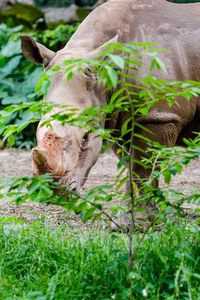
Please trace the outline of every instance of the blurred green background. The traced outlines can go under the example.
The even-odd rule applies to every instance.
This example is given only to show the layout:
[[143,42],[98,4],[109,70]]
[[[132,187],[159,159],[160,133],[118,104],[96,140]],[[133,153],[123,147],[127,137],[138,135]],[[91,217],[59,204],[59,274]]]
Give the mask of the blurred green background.
[[[35,5],[29,5],[25,3],[19,3],[16,1],[0,1],[0,83],[0,109],[2,110],[9,105],[15,105],[21,103],[38,100],[38,97],[35,91],[35,87],[42,73],[42,66],[34,65],[25,60],[21,52],[19,35],[23,34],[27,34],[34,37],[38,41],[55,51],[62,48],[70,38],[79,24],[93,8],[97,0],[35,0]],[[35,145],[35,138],[36,124],[32,124],[25,130],[17,136],[13,146],[29,149]],[[21,125],[27,120],[35,116],[23,112],[13,113],[7,123]],[[68,19],[51,19],[52,13],[54,17],[58,15],[60,11],[54,11],[64,6],[65,8],[64,14],[68,15]],[[191,1],[177,0],[172,2],[183,3],[200,2],[195,0]],[[8,146],[3,143],[0,136],[0,148]],[[0,135],[2,132],[3,122],[0,120]],[[64,9],[61,9],[62,14]],[[72,4],[76,5],[69,6]]]

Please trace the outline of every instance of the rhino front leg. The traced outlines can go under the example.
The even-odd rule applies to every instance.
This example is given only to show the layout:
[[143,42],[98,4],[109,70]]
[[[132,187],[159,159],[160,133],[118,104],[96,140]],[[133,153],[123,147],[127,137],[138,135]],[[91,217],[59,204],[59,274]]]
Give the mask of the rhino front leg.
[[[180,132],[180,125],[176,122],[169,122],[161,124],[148,124],[144,126],[149,130],[142,129],[138,129],[138,134],[147,137],[148,139],[166,146],[167,147],[171,147],[175,146]],[[140,212],[141,213],[136,213],[136,224],[142,224],[150,223],[155,220],[156,217],[159,213],[158,209],[154,203],[149,203],[144,206],[142,203],[138,203],[138,206],[144,207],[144,213]],[[139,179],[135,181],[142,194],[141,184],[141,180],[142,181],[146,179],[148,180],[152,172],[152,168],[145,168],[140,165],[136,163],[133,168],[134,173],[136,173]],[[136,160],[140,160],[143,158],[148,158],[149,155],[151,155],[147,150],[148,146],[143,139],[138,138],[135,142],[138,147],[143,150],[141,151],[138,150],[134,151],[134,157]],[[159,184],[158,181],[155,181],[151,184],[155,187],[158,187]],[[130,185],[129,188],[130,190]]]
[[[143,136],[155,142],[160,142],[158,143],[168,146],[166,147],[171,147],[175,146],[180,130],[180,128],[178,124],[174,122],[167,122],[169,123],[157,124],[159,123],[153,124],[146,124],[145,126],[147,130],[139,128],[137,130],[138,135]],[[142,203],[137,203],[138,207],[142,207],[145,211],[136,213],[135,218],[137,226],[145,226],[154,220],[156,216],[159,212],[157,208],[154,203],[150,203],[144,206]],[[133,168],[133,174],[138,175],[136,176],[133,175],[134,179],[134,183],[132,183],[141,193],[141,181],[148,179],[151,174],[152,170],[151,168],[145,168],[141,166],[141,164],[134,163]],[[136,138],[133,143],[137,146],[137,150],[134,150],[134,160],[141,161],[143,157],[147,158],[150,154],[146,151],[148,147],[147,143],[142,139]],[[117,215],[116,221],[118,221],[120,226],[126,231],[129,226],[130,220],[130,215],[129,215],[123,211]],[[127,191],[130,192],[130,181],[127,185]],[[130,208],[130,203],[123,203],[126,207]],[[155,187],[158,186],[158,182],[156,180],[153,184]],[[111,228],[115,230],[115,227]],[[141,151],[138,150],[141,149]]]

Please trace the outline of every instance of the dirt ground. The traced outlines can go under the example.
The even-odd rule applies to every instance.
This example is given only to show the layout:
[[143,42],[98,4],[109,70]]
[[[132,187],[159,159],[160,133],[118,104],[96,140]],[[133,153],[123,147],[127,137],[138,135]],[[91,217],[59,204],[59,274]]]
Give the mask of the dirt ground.
[[[54,226],[65,223],[71,228],[75,228],[88,225],[83,225],[77,216],[64,210],[63,208],[53,205],[48,205],[41,203],[37,203],[29,202],[22,205],[18,206],[13,203],[8,199],[5,198],[0,200],[0,216],[8,217],[16,217],[20,218],[27,223],[34,221],[42,220]],[[31,162],[30,151],[14,150],[8,151],[4,150],[0,152],[0,177],[15,177],[31,175]],[[83,189],[86,190],[97,185],[108,184],[113,182],[117,172],[117,159],[112,152],[108,152],[101,155],[98,161],[91,171],[88,179]],[[170,186],[178,191],[183,191],[187,193],[192,189],[196,189],[200,187],[200,159],[195,159],[184,171],[182,175],[178,175],[174,177]],[[197,205],[186,205],[186,208],[192,211]],[[162,181],[160,184],[163,185]]]

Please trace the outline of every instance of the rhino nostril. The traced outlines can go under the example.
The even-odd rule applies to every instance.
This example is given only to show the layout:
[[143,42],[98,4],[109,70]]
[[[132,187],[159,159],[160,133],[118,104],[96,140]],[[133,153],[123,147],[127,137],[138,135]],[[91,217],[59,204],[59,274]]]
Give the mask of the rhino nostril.
[[58,181],[62,184],[66,184],[68,186],[69,190],[73,191],[77,191],[77,185],[78,187],[76,180],[72,180],[72,179],[65,176],[64,176]]
[[71,191],[77,191],[77,185],[76,181],[74,181],[70,183],[69,186]]

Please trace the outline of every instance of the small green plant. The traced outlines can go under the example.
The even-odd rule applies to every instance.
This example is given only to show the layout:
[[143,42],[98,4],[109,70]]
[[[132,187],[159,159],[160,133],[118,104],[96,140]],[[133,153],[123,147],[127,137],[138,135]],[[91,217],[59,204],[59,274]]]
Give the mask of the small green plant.
[[[165,66],[159,58],[159,52],[165,50],[157,49],[153,43],[133,43],[123,44],[118,43],[105,46],[99,55],[92,59],[69,59],[62,66],[58,66],[44,74],[37,87],[37,95],[44,95],[44,101],[32,102],[30,107],[24,104],[12,105],[2,111],[0,120],[4,126],[4,139],[9,138],[12,144],[14,134],[21,131],[30,123],[38,121],[41,115],[37,112],[48,113],[56,103],[47,103],[45,99],[50,83],[49,79],[52,74],[59,71],[61,67],[65,69],[64,75],[68,81],[73,78],[75,70],[83,73],[88,68],[95,70],[96,79],[105,87],[106,91],[114,91],[108,104],[102,105],[94,105],[79,113],[77,109],[59,105],[60,112],[53,114],[42,124],[50,127],[53,120],[84,128],[94,132],[118,148],[118,154],[120,158],[118,165],[119,173],[114,183],[110,186],[101,186],[95,187],[86,193],[70,192],[66,186],[59,188],[59,183],[54,183],[51,177],[41,177],[12,179],[9,183],[2,182],[1,192],[15,198],[19,203],[28,199],[39,201],[43,201],[60,205],[79,214],[83,221],[94,221],[102,217],[106,220],[115,224],[119,230],[124,231],[123,225],[116,221],[113,214],[122,210],[129,214],[128,233],[128,250],[126,254],[130,280],[127,284],[127,289],[123,297],[116,294],[116,299],[128,299],[132,297],[148,297],[166,299],[170,296],[175,299],[181,295],[191,298],[192,294],[196,295],[198,288],[191,288],[193,272],[198,280],[199,274],[196,269],[188,273],[185,267],[185,255],[178,254],[178,270],[176,269],[174,278],[155,289],[155,280],[144,279],[144,275],[136,273],[140,247],[148,241],[147,233],[157,229],[167,230],[169,237],[165,242],[170,249],[170,242],[179,240],[179,245],[185,242],[185,232],[182,225],[182,220],[183,211],[181,206],[184,201],[199,201],[199,193],[192,193],[187,197],[179,193],[155,187],[154,182],[163,176],[166,184],[170,183],[172,176],[181,172],[183,167],[200,155],[199,144],[200,134],[193,140],[185,140],[187,147],[183,149],[178,147],[170,148],[154,143],[148,138],[138,133],[136,129],[141,128],[146,131],[145,127],[139,123],[138,119],[146,117],[150,109],[157,103],[164,100],[171,106],[175,103],[176,99],[181,96],[188,102],[191,97],[200,96],[200,83],[191,81],[183,82],[169,82],[155,78],[151,73],[156,68],[165,72]],[[149,205],[154,205],[159,209],[159,213],[148,225],[143,234],[138,236],[136,227],[137,213],[144,212]],[[162,245],[159,240],[159,247],[152,251],[145,250],[161,262],[158,267],[155,262],[143,268],[144,272],[150,273],[153,268],[161,283],[163,276],[159,277],[160,268],[169,271],[167,267],[167,259],[163,257],[161,250]],[[101,119],[109,120],[112,114],[131,112],[119,130],[107,129],[101,126]],[[20,127],[6,125],[6,121],[14,112],[23,110],[27,114],[36,113],[36,117],[22,123]],[[133,151],[138,150],[143,152],[136,141],[143,140],[150,147],[145,151],[151,153],[148,157],[139,160],[134,157]],[[142,57],[147,56],[151,59],[149,74],[143,77],[137,76],[137,72],[143,64]],[[133,167],[135,163],[152,170],[149,178],[143,178],[134,171]],[[105,204],[114,199],[119,199],[129,204],[125,207],[121,204],[111,205],[110,212]],[[152,240],[151,244],[157,241],[157,234],[151,233]],[[123,189],[127,183],[130,187],[129,192]],[[164,290],[169,289],[173,291],[165,294]],[[139,284],[134,281],[139,280]]]

